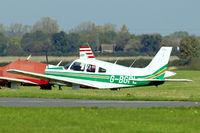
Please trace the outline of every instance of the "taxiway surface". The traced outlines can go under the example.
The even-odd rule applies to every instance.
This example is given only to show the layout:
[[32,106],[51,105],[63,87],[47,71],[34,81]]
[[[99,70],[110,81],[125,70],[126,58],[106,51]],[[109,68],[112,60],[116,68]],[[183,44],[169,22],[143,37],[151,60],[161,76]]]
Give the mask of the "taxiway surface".
[[35,98],[7,98],[2,97],[1,99],[0,97],[0,106],[22,107],[43,107],[41,106],[63,107],[67,106],[72,107],[83,107],[81,106],[90,107],[185,107],[200,106],[200,103],[196,102],[180,101],[128,101],[110,100],[92,100],[74,99],[53,99]]

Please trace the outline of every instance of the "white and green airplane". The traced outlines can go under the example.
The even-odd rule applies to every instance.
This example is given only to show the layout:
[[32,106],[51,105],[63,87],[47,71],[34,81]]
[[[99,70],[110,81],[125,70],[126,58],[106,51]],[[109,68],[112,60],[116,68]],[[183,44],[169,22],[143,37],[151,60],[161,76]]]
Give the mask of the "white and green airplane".
[[94,55],[90,47],[80,47],[80,59],[75,60],[71,62],[64,66],[54,65],[48,65],[45,70],[43,74],[41,74],[13,69],[7,70],[8,72],[22,75],[41,79],[48,80],[50,84],[65,85],[72,86],[72,89],[78,89],[81,87],[93,88],[104,89],[115,89],[131,87],[144,86],[148,86],[153,85],[157,86],[165,82],[172,81],[192,81],[187,79],[164,79],[168,77],[175,75],[176,74],[167,70],[168,63],[172,47],[168,47],[162,46],[149,65],[144,68],[135,68],[127,67],[113,63],[102,61],[95,59]]

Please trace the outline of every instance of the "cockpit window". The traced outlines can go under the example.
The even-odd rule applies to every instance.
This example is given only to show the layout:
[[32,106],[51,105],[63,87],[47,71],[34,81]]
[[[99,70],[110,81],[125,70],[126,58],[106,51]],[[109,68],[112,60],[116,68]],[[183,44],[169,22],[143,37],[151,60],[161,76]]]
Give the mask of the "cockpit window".
[[105,69],[101,67],[99,67],[99,71],[97,72],[102,73],[106,73],[106,69]]
[[90,72],[95,72],[96,66],[94,65],[88,64],[87,66],[87,70],[85,71]]
[[72,63],[73,62],[70,62],[63,67],[66,69],[70,68],[69,67]]
[[72,70],[79,71],[84,71],[85,67],[85,64],[83,63],[78,62],[74,62],[70,69]]

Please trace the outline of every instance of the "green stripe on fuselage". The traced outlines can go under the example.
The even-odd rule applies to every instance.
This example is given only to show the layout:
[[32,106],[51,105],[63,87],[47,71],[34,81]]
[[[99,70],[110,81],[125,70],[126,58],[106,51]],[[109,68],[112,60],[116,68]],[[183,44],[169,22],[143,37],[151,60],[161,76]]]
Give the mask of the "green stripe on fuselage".
[[[167,65],[165,65],[155,72],[153,74],[141,76],[137,76],[123,75],[109,75],[103,74],[87,73],[67,72],[51,71],[49,70],[53,70],[48,68],[45,72],[46,75],[50,75],[62,77],[78,79],[85,80],[101,82],[110,83],[118,84],[129,85],[138,86],[147,85],[151,82],[147,81],[142,81],[136,82],[130,81],[130,79],[135,78],[135,79],[142,78],[147,78],[155,75],[160,73],[162,71],[167,68]],[[154,79],[164,79],[164,74],[166,73],[162,73],[159,75],[152,78]],[[60,68],[56,70],[62,70]],[[55,70],[57,69],[53,69]]]
[[63,70],[63,67],[55,67],[53,68],[47,68],[47,70]]

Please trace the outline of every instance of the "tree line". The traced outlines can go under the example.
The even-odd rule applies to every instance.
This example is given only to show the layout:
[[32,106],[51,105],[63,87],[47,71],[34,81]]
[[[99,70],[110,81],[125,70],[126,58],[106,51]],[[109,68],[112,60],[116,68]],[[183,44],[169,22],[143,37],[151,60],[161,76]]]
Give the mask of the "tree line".
[[12,24],[7,27],[0,23],[0,56],[21,56],[30,54],[35,55],[44,55],[44,53],[48,53],[49,55],[58,56],[77,55],[80,46],[90,45],[94,51],[101,55],[101,44],[114,44],[114,53],[111,55],[120,55],[124,54],[128,56],[133,55],[140,55],[151,56],[155,54],[163,44],[173,47],[172,55],[176,55],[183,59],[191,60],[192,57],[197,57],[199,52],[199,41],[200,37],[195,36],[191,36],[185,31],[178,31],[166,36],[163,36],[158,33],[156,34],[144,34],[140,35],[132,34],[124,23],[118,31],[115,24],[108,23],[103,25],[97,25],[90,21],[81,23],[74,28],[68,31],[61,30],[56,20],[52,19],[49,17],[44,17],[33,25],[23,25],[18,23]]

